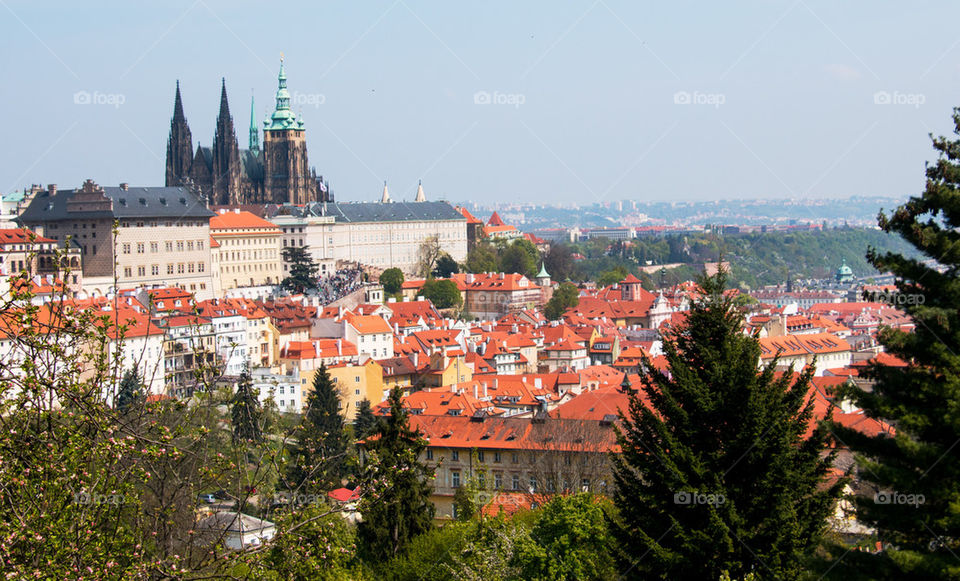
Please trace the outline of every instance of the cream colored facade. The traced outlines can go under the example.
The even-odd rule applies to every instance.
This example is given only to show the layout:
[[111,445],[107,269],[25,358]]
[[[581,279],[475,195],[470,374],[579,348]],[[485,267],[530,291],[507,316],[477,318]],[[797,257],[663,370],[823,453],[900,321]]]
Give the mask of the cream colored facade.
[[279,284],[283,277],[281,266],[282,262],[280,240],[281,232],[275,225],[248,212],[224,212],[210,219],[210,234],[218,243],[216,264],[219,270],[220,287],[224,290],[243,287]]

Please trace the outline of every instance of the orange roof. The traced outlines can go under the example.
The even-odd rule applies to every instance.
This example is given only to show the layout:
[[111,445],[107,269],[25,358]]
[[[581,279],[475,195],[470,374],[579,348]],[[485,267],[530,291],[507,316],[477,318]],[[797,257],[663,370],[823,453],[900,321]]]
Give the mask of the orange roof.
[[455,209],[463,215],[467,220],[467,224],[482,224],[482,222],[474,216],[465,208],[461,206],[456,206]]
[[381,333],[392,334],[392,330],[388,323],[380,316],[372,315],[354,315],[346,318],[348,323],[360,334],[377,334]]
[[494,211],[489,219],[488,218],[487,225],[490,226],[504,226],[506,225],[496,211]]
[[23,243],[56,243],[56,241],[51,239],[40,236],[28,229],[24,228],[16,228],[12,229],[0,229],[0,244]]
[[[210,225],[211,231],[216,230],[248,230],[252,229],[265,230],[270,230],[279,234],[280,230],[276,225],[257,216],[247,211],[240,211],[238,212],[224,212],[210,218]],[[219,236],[241,233],[217,232],[212,235]]]
[[448,415],[430,416],[410,415],[410,428],[420,431],[432,446],[467,449],[476,448],[503,449],[571,450],[601,452],[616,450],[616,441],[613,429],[596,421],[571,419],[550,419],[541,423],[532,422],[525,418],[488,417],[481,422],[472,421],[469,416],[454,416]]

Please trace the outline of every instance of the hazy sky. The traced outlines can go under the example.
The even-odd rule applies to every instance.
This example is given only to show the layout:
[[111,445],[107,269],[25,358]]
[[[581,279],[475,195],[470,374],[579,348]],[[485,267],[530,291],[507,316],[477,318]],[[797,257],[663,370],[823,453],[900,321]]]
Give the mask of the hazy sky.
[[241,148],[246,146],[251,92],[255,95],[258,121],[272,108],[280,54],[284,52],[290,90],[305,122],[311,164],[329,180],[339,200],[377,200],[386,179],[394,199],[412,199],[421,177],[429,199],[488,201],[559,202],[630,199],[684,199],[917,194],[922,189],[924,162],[934,156],[927,135],[952,132],[951,108],[960,104],[960,5],[956,2],[801,1],[703,2],[419,2],[258,3],[237,1],[47,2],[0,0],[0,61],[4,75],[0,103],[4,118],[0,192],[42,182],[73,188],[89,177],[102,184],[162,185],[175,82],[179,78],[194,145],[212,142],[221,78],[225,77]]

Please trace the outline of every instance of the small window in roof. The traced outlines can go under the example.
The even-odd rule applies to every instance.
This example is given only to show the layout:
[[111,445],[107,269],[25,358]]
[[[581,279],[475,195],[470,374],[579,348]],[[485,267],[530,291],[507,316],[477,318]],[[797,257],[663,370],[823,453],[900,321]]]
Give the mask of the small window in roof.
[[181,197],[180,196],[179,201],[182,205],[186,205],[186,199],[185,197]]
[[126,199],[124,198],[119,198],[119,202],[121,206],[126,206]]
[[141,205],[146,206],[147,204],[147,202],[145,198],[141,197],[140,199],[139,197],[139,202]]

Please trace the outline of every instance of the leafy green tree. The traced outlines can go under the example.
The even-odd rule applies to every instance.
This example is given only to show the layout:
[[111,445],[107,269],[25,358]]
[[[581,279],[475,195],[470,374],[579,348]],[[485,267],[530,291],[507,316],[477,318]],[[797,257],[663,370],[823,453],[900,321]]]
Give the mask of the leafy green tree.
[[309,253],[309,246],[290,246],[282,248],[281,255],[283,260],[288,266],[288,276],[281,281],[281,287],[293,293],[299,294],[318,289],[318,278],[319,267],[314,261]]
[[420,294],[425,298],[431,301],[437,309],[441,309],[452,308],[460,306],[463,301],[462,296],[455,282],[451,280],[438,280],[432,279],[426,281],[421,289]]
[[267,549],[257,557],[254,572],[257,578],[272,581],[291,580],[325,580],[334,581],[363,578],[359,571],[360,566],[356,557],[355,532],[338,513],[331,511],[324,503],[310,503],[287,512],[281,512],[275,522],[277,533]]
[[726,273],[722,270],[715,276],[698,280],[702,296],[693,303],[686,322],[662,341],[669,369],[662,371],[646,361],[649,373],[640,377],[647,403],[635,394],[630,396],[628,413],[621,413],[622,428],[617,431],[621,454],[611,456],[615,483],[614,501],[619,511],[613,529],[624,567],[631,567],[641,577],[717,579],[724,570],[739,577],[759,568],[778,579],[795,579],[802,573],[801,558],[818,542],[844,481],[828,487],[825,482],[834,455],[825,453],[828,429],[821,423],[807,436],[813,419],[813,401],[808,396],[813,366],[798,374],[776,374],[778,359],[757,370],[761,352],[757,338],[743,334],[743,317],[725,290]]
[[579,299],[579,289],[573,283],[562,283],[554,292],[552,297],[546,304],[544,308],[544,315],[551,320],[557,320],[565,313],[567,309],[577,306]]
[[613,550],[614,541],[609,529],[607,514],[612,508],[608,499],[585,493],[581,493],[567,497],[557,496],[538,511],[536,521],[530,533],[532,550],[521,551],[516,559],[522,567],[522,577],[526,579],[615,579],[619,577]]
[[133,407],[137,407],[145,401],[145,397],[141,380],[139,374],[135,368],[125,371],[118,390],[116,405],[117,409],[123,412]]
[[448,253],[444,252],[437,260],[436,264],[432,272],[432,275],[437,278],[449,278],[451,275],[460,271],[460,267],[457,263]]
[[345,422],[339,410],[341,403],[339,393],[334,386],[325,365],[321,364],[320,368],[315,371],[312,386],[312,390],[308,397],[306,409],[300,425],[294,435],[296,441],[291,454],[293,462],[289,472],[290,487],[294,489],[320,493],[328,491],[341,485],[341,479],[346,473],[346,455],[348,440],[345,430]]
[[375,432],[379,419],[374,415],[370,401],[364,398],[360,403],[354,422],[355,439],[360,440]]
[[613,269],[602,273],[597,280],[597,284],[602,287],[606,287],[619,282],[627,277],[628,273],[627,269],[622,266],[618,266]]
[[[879,224],[884,231],[898,235],[915,248],[918,258],[872,248],[866,256],[878,271],[895,274],[897,291],[893,299],[917,324],[912,332],[883,327],[878,336],[886,351],[908,363],[906,367],[872,365],[861,374],[873,382],[869,391],[851,385],[843,392],[871,418],[881,419],[895,426],[895,435],[884,433],[871,436],[841,425],[833,425],[839,439],[857,454],[857,476],[869,485],[867,494],[854,498],[858,520],[876,529],[879,539],[890,546],[877,556],[859,555],[855,561],[876,579],[960,579],[960,567],[955,556],[960,550],[960,462],[955,461],[955,447],[960,438],[960,421],[955,411],[960,407],[960,285],[957,278],[960,271],[960,162],[960,139],[935,138],[932,143],[940,158],[926,169],[926,189],[920,196],[911,198],[889,216],[880,213]],[[960,134],[960,109],[954,109],[955,133]]]
[[233,430],[233,438],[235,443],[242,442],[260,443],[263,439],[262,428],[262,411],[258,396],[253,388],[251,375],[248,370],[244,369],[240,376],[236,385],[236,390],[231,403],[231,415]]
[[504,249],[500,258],[500,263],[502,271],[506,273],[519,273],[531,278],[536,274],[539,261],[539,253],[534,245],[529,241],[525,239],[517,239]]
[[473,273],[500,272],[500,260],[496,249],[492,243],[487,238],[483,238],[469,251],[465,266],[467,271]]
[[544,256],[544,264],[547,270],[555,281],[576,280],[580,280],[580,274],[573,260],[573,249],[569,244],[563,243],[553,243]]
[[408,416],[402,405],[401,390],[393,389],[389,397],[390,415],[381,421],[375,434],[367,440],[366,449],[370,459],[366,476],[372,490],[361,502],[360,510],[364,520],[357,526],[363,554],[369,562],[383,562],[400,554],[414,538],[430,530],[433,525],[434,507],[429,498],[433,471],[420,461],[420,455],[428,445],[418,432],[410,428]]
[[402,285],[405,279],[402,271],[398,268],[395,267],[384,270],[379,279],[380,283],[383,287],[386,294],[390,295],[394,295],[401,291]]

